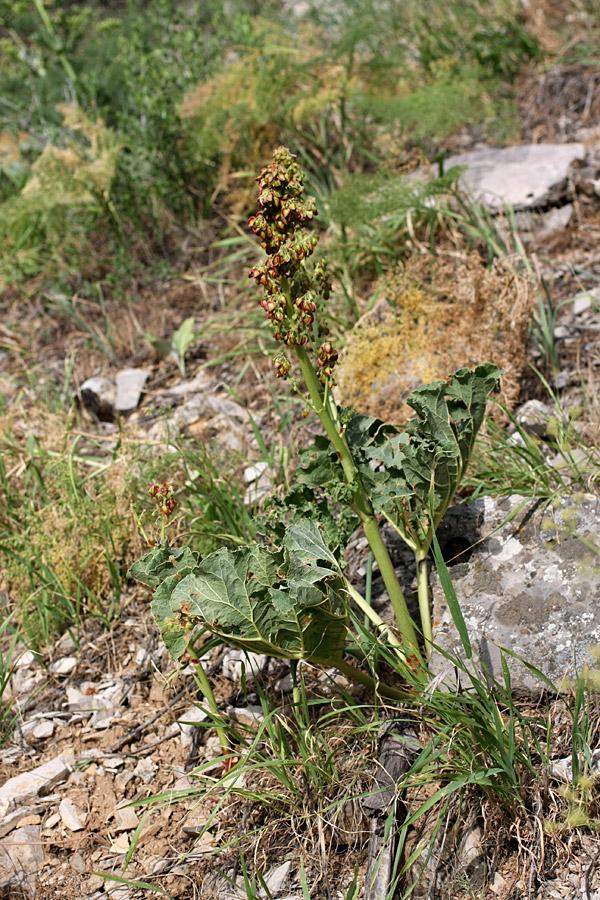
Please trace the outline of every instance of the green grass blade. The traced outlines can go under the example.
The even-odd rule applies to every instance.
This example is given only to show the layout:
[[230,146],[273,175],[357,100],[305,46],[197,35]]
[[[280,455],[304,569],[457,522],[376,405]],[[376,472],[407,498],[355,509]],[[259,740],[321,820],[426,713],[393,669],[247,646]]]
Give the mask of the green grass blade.
[[471,660],[473,656],[472,649],[465,621],[446,565],[441,550],[436,534],[433,531],[432,540],[432,546],[434,558],[440,580],[452,617],[455,626],[458,632],[465,652],[468,659]]

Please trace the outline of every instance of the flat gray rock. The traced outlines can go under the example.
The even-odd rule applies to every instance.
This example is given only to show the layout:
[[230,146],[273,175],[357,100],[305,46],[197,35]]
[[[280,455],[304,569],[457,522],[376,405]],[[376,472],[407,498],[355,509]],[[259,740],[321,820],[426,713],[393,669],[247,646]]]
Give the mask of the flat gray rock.
[[55,785],[66,780],[71,772],[72,757],[57,757],[32,770],[22,773],[7,780],[0,788],[0,817],[16,807],[24,804],[38,797],[49,793]]
[[99,376],[93,376],[85,381],[74,394],[79,397],[84,407],[101,421],[112,421],[114,417],[116,394],[116,386],[112,379]]
[[585,158],[586,153],[584,145],[580,143],[563,144],[533,144],[504,148],[487,147],[447,158],[444,163],[446,170],[454,166],[467,166],[460,180],[461,185],[478,200],[495,209],[510,205],[516,209],[540,206],[548,200],[550,191],[566,180],[571,163]]
[[116,380],[116,396],[115,407],[117,411],[126,412],[136,409],[139,403],[146,382],[150,376],[150,372],[144,369],[128,368],[117,373]]
[[[40,870],[44,861],[44,851],[40,827],[30,825],[16,829],[9,838],[0,842],[0,892],[3,897],[34,896],[33,892],[37,874]],[[17,891],[17,886],[21,887],[22,891]]]
[[[551,504],[515,496],[507,498],[478,500],[450,510],[437,535],[446,556],[465,551],[449,569],[475,654],[493,677],[502,682],[501,646],[538,669],[557,686],[566,678],[572,680],[585,663],[595,663],[594,651],[600,644],[600,497],[580,494],[558,499]],[[444,650],[466,659],[436,572],[432,571],[434,643]],[[535,675],[516,659],[507,657],[514,689],[529,693],[539,691],[543,686]],[[439,653],[433,652],[431,663],[433,674],[452,673],[452,664]]]

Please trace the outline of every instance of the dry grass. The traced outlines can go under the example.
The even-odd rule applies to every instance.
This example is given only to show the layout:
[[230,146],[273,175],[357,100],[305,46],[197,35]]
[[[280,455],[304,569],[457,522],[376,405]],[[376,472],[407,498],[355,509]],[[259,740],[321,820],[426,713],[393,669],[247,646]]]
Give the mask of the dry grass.
[[535,289],[532,282],[517,274],[508,262],[496,261],[492,269],[486,268],[478,252],[449,256],[413,256],[404,267],[397,267],[381,284],[382,300],[360,320],[350,337],[339,368],[339,390],[342,403],[385,420],[401,424],[413,414],[405,402],[407,395],[418,387],[433,380],[446,378],[452,371],[463,366],[473,367],[484,361],[492,362],[504,369],[500,400],[510,410],[518,402],[522,372],[526,363],[527,333],[535,298]]

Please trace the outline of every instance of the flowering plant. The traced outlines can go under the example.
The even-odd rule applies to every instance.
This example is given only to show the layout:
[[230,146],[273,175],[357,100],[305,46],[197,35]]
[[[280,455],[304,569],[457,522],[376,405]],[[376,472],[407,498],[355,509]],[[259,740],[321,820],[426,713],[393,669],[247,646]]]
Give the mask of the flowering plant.
[[[417,415],[403,431],[370,417],[338,409],[332,393],[338,356],[322,318],[323,306],[330,297],[331,285],[325,264],[307,265],[318,239],[308,226],[317,213],[313,198],[304,198],[303,175],[290,151],[280,147],[259,177],[259,212],[249,220],[249,226],[259,237],[267,258],[249,273],[265,293],[260,301],[280,348],[272,362],[277,375],[290,381],[319,419],[328,439],[320,438],[303,453],[295,484],[284,502],[286,520],[269,544],[256,544],[233,551],[222,549],[202,560],[187,547],[174,553],[164,541],[133,567],[130,574],[156,589],[152,609],[168,647],[175,656],[183,654],[195,626],[199,624],[226,642],[245,649],[337,667],[359,681],[367,677],[342,659],[351,622],[350,598],[370,620],[380,638],[388,641],[406,664],[426,677],[426,661],[432,642],[427,570],[427,558],[435,531],[449,505],[468,464],[490,392],[496,387],[501,372],[492,364],[458,370],[451,378],[418,388],[407,400]],[[330,507],[329,500],[350,512],[350,522],[361,526],[377,562],[394,612],[397,630],[389,628],[345,577],[341,550],[342,532]],[[378,517],[389,521],[416,555],[420,629],[413,621],[379,527]]]

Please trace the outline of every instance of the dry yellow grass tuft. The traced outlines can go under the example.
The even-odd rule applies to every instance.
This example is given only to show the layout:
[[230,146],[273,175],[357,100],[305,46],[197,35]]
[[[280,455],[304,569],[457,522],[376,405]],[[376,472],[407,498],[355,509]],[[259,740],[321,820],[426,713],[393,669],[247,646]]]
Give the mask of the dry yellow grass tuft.
[[405,401],[409,393],[423,384],[446,377],[458,368],[492,362],[505,370],[499,401],[511,410],[519,398],[521,376],[525,363],[528,329],[535,300],[535,285],[512,268],[509,261],[496,261],[492,269],[486,268],[478,253],[473,252],[467,255],[414,257],[385,277],[380,286],[381,300],[356,325],[342,356],[338,372],[339,398],[342,404],[400,425],[414,414]]

